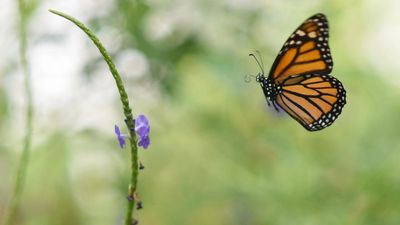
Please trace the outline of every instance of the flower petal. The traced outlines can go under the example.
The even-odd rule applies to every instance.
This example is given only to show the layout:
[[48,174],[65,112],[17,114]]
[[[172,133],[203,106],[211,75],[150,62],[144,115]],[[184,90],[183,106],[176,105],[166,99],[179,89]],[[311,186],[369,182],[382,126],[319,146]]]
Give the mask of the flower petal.
[[116,124],[115,127],[115,134],[118,136],[120,136],[120,130],[118,126]]
[[115,126],[115,133],[117,137],[117,139],[121,148],[125,148],[124,147],[126,143],[125,140],[125,136],[120,133],[120,130],[118,126],[116,124]]
[[124,137],[120,136],[119,138],[118,136],[118,141],[121,148],[125,148],[124,147],[126,143],[124,139]]
[[138,116],[135,120],[135,128],[137,127],[144,126],[149,127],[149,122],[146,116],[142,115],[138,115]]
[[145,149],[147,149],[150,143],[150,140],[148,136],[145,136],[141,138],[138,143],[138,146],[141,146]]
[[150,129],[148,126],[142,126],[144,125],[140,126],[139,126],[135,128],[136,133],[140,136],[148,136]]

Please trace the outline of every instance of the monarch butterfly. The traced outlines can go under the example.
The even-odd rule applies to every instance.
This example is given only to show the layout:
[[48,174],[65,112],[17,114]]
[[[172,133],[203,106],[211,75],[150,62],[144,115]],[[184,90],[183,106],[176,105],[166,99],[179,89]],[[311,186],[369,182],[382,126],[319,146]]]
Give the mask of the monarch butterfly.
[[310,131],[315,131],[320,130],[329,126],[335,121],[341,112],[343,107],[346,103],[346,92],[340,81],[330,75],[333,65],[333,63],[328,44],[328,23],[325,15],[321,14],[316,14],[308,19],[300,25],[286,41],[274,62],[269,73],[268,77],[264,77],[264,68],[261,63],[262,59],[259,53],[260,62],[257,58],[254,54],[249,54],[254,58],[261,69],[261,73],[256,76],[256,81],[260,83],[269,106],[271,101],[275,109],[281,108],[302,125],[306,129]]

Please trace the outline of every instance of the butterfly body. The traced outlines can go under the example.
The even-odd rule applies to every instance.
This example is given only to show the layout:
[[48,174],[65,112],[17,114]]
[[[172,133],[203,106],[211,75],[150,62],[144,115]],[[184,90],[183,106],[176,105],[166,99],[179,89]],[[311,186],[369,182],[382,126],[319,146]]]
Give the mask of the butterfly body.
[[265,77],[263,74],[258,74],[256,77],[256,81],[259,82],[263,90],[264,94],[268,101],[272,102],[275,101],[276,97],[281,91],[281,87],[273,82],[272,81],[269,77]]
[[[328,43],[328,23],[326,17],[322,14],[316,14],[308,19],[299,27],[293,33],[285,43],[278,55],[272,66],[269,74],[265,77],[263,67],[261,66],[262,72],[256,76],[256,81],[260,83],[264,94],[268,103],[272,103],[276,109],[281,108],[302,125],[306,129],[310,131],[317,131],[329,126],[337,119],[346,103],[346,92],[341,82],[329,74],[332,72],[333,64]],[[258,64],[261,65],[255,56],[251,54],[256,59]]]

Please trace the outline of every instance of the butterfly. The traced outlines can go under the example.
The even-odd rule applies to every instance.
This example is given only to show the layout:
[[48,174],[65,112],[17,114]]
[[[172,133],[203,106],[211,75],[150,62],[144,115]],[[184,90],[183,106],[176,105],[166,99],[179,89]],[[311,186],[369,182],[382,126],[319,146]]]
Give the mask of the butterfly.
[[300,25],[286,41],[274,62],[268,75],[268,77],[264,76],[264,68],[260,62],[262,59],[259,53],[259,61],[254,54],[250,54],[256,61],[261,69],[261,73],[256,76],[256,81],[260,83],[268,104],[272,103],[276,110],[282,109],[309,131],[315,131],[323,129],[331,125],[338,117],[341,113],[343,107],[346,103],[346,92],[341,82],[334,77],[330,75],[333,67],[333,63],[328,42],[329,37],[328,22],[325,15],[321,14],[315,14]]

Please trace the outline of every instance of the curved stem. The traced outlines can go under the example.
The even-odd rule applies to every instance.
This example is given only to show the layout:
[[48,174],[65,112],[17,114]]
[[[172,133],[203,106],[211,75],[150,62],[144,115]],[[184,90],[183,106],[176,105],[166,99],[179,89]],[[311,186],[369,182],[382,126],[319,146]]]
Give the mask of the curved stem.
[[16,216],[24,186],[27,168],[29,161],[30,150],[31,144],[32,135],[33,111],[31,79],[27,58],[27,15],[25,1],[23,0],[19,0],[18,3],[20,19],[19,20],[19,35],[20,49],[19,47],[20,63],[23,71],[24,77],[24,86],[26,99],[27,103],[26,120],[26,133],[24,138],[23,147],[22,153],[19,161],[16,178],[14,189],[9,208],[7,215],[5,217],[4,224],[7,225],[12,224]]
[[125,220],[124,225],[132,225],[132,216],[135,203],[135,199],[133,197],[137,187],[138,167],[137,144],[136,135],[134,129],[134,121],[132,115],[132,111],[129,104],[128,96],[126,92],[121,78],[110,56],[95,34],[82,23],[73,17],[58,11],[50,9],[49,11],[70,21],[79,27],[83,31],[84,31],[93,42],[96,46],[102,55],[104,59],[108,65],[110,71],[113,76],[117,86],[120,96],[121,101],[123,108],[124,114],[126,118],[126,122],[131,138],[130,137],[131,157],[131,174],[130,183],[128,189],[128,205],[126,211]]

